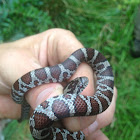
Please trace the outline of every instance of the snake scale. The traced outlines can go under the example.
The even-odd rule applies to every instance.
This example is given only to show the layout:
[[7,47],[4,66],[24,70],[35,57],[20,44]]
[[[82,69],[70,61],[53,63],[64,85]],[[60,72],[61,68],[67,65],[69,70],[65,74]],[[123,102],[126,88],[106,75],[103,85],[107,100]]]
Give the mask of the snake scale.
[[73,132],[69,132],[68,130],[61,128],[57,128],[52,126],[53,122],[60,120],[67,117],[80,116],[88,116],[100,114],[108,108],[112,100],[113,95],[114,79],[111,66],[104,56],[96,50],[89,48],[81,48],[73,53],[73,54],[62,63],[54,66],[37,69],[27,73],[17,80],[13,85],[11,94],[14,101],[19,104],[22,104],[21,120],[27,119],[29,114],[30,106],[26,101],[24,96],[26,92],[35,87],[41,85],[45,83],[60,82],[64,81],[70,78],[74,73],[79,65],[84,62],[90,65],[93,70],[96,74],[97,79],[96,84],[96,93],[92,96],[87,96],[80,94],[87,85],[89,80],[85,77],[77,78],[69,83],[64,90],[63,94],[50,98],[44,101],[44,102],[37,106],[30,118],[30,130],[32,135],[35,140],[84,140],[85,138],[83,131]]

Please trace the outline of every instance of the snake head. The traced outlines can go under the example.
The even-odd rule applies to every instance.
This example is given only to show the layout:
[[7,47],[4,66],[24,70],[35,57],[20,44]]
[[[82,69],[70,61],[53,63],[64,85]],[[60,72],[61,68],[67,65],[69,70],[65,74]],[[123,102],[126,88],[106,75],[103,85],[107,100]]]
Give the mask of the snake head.
[[89,82],[89,79],[86,77],[79,77],[75,79],[79,80],[77,84],[77,89],[79,89],[79,91],[77,92],[81,93],[87,86]]
[[79,80],[79,85],[83,87],[80,88],[84,87],[84,88],[88,85],[89,81],[90,80],[86,77],[77,77],[79,78],[75,78]]
[[79,94],[85,89],[88,84],[89,81],[87,77],[79,77],[75,79],[71,81],[70,81],[64,89],[64,94],[68,94],[67,93],[71,94],[76,93],[74,94]]

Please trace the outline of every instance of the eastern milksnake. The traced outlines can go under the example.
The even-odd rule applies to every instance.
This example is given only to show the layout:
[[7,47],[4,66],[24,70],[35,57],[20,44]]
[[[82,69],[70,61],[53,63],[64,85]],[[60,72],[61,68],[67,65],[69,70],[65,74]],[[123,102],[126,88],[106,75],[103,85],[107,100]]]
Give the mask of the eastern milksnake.
[[70,132],[65,129],[52,127],[53,122],[60,120],[67,117],[80,116],[88,116],[100,114],[108,108],[112,100],[114,83],[114,79],[111,67],[109,63],[101,53],[96,50],[90,48],[86,49],[87,48],[83,48],[76,51],[67,59],[62,63],[54,66],[37,69],[30,72],[24,75],[16,81],[12,87],[12,91],[11,94],[14,101],[19,104],[22,104],[22,109],[21,120],[28,118],[30,106],[26,101],[24,95],[27,92],[31,89],[37,86],[41,85],[45,83],[60,82],[64,81],[70,78],[74,73],[79,65],[83,62],[88,63],[96,74],[97,79],[96,86],[96,93],[92,96],[85,96],[80,94],[87,85],[89,80],[85,77],[76,78],[76,79],[70,82],[64,90],[64,94],[50,98],[45,101],[36,107],[33,114],[30,118],[30,130],[33,137],[36,140],[83,140],[85,139],[84,133],[82,131],[74,132]]

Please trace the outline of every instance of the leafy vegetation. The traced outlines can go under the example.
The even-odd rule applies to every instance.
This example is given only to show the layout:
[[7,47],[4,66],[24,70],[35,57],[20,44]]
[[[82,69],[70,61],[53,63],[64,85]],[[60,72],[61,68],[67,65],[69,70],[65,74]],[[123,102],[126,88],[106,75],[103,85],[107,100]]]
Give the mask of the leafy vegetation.
[[[140,4],[139,0],[96,0],[97,1],[89,0],[61,0],[57,1],[53,0],[33,0],[0,0],[0,42],[15,40],[23,37],[41,32],[50,28],[56,27],[63,28],[71,30],[84,45],[86,47],[91,47],[97,49],[105,55],[112,65],[115,78],[115,84],[118,89],[118,96],[116,112],[113,123],[109,126],[104,129],[103,130],[108,137],[112,140],[135,140],[139,139],[140,135],[140,114],[140,96],[139,92],[140,86],[140,58],[134,58],[131,56],[130,49],[133,45],[133,41],[134,19],[137,8]],[[24,122],[19,124],[15,121],[13,121],[5,128],[4,133],[7,140],[32,139],[29,132],[28,127],[28,122]]]

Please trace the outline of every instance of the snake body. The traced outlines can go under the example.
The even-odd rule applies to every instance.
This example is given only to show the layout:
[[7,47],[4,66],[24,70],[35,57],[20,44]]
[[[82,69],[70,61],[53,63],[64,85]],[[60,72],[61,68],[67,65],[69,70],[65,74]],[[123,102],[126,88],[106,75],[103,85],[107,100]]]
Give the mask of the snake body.
[[111,66],[104,56],[96,50],[89,48],[83,48],[76,51],[67,59],[62,63],[51,67],[47,67],[34,70],[24,75],[20,78],[13,84],[11,93],[13,100],[17,103],[22,104],[22,109],[21,120],[28,118],[30,108],[29,104],[25,100],[24,94],[30,90],[30,89],[45,83],[60,82],[64,81],[70,78],[74,73],[79,65],[84,62],[90,65],[93,70],[96,74],[97,79],[96,86],[96,93],[92,96],[85,96],[80,94],[85,87],[86,87],[88,83],[88,79],[85,77],[78,78],[69,83],[65,89],[64,94],[54,97],[48,99],[39,105],[37,107],[30,118],[30,130],[32,135],[34,139],[39,140],[84,140],[85,137],[82,131],[74,132],[69,132],[68,130],[61,128],[56,128],[52,126],[53,122],[60,120],[67,117],[80,116],[88,116],[100,114],[108,108],[112,100],[113,95],[114,79]]

